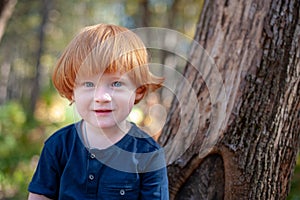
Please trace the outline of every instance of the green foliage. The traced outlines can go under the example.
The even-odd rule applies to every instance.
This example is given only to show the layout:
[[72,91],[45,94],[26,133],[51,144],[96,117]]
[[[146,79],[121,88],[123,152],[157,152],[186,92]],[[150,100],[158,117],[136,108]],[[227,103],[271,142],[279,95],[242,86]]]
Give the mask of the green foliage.
[[[1,134],[0,136],[0,140],[3,145],[0,146],[0,156],[3,157],[9,155],[11,151],[17,147],[17,142],[22,136],[22,132],[20,132],[21,128],[24,124],[26,120],[24,111],[22,109],[19,104],[15,103],[16,102],[11,102],[6,105],[2,106],[0,112],[0,130]],[[3,162],[0,166],[0,167],[4,164]]]
[[[4,198],[14,197],[15,200],[18,193],[26,191],[27,185],[32,173],[32,171],[28,169],[30,168],[30,163],[34,151],[35,153],[38,149],[36,145],[32,145],[32,143],[28,138],[28,132],[30,129],[26,123],[26,114],[20,104],[16,102],[10,102],[6,104],[1,106],[0,111],[0,155],[1,159],[0,166],[0,199],[6,197]],[[23,200],[26,197],[22,196]]]
[[287,199],[290,200],[300,200],[300,155],[299,153],[298,158],[296,166],[294,173],[294,176],[292,180],[291,190],[289,195]]
[[[49,92],[45,92],[39,105],[36,116],[39,116],[38,112],[45,113],[47,115],[41,115],[39,121],[36,119],[27,119],[25,109],[17,102],[8,102],[0,107],[0,155],[1,159],[0,166],[0,199],[26,199],[27,195],[27,188],[37,163],[44,140],[55,130],[64,125],[73,121],[74,119],[73,114],[69,114],[73,111],[69,108],[64,110],[65,105],[67,105],[65,101],[55,95],[50,96]],[[63,111],[60,116],[56,116],[55,113],[56,107]],[[67,116],[63,118],[61,116]]]

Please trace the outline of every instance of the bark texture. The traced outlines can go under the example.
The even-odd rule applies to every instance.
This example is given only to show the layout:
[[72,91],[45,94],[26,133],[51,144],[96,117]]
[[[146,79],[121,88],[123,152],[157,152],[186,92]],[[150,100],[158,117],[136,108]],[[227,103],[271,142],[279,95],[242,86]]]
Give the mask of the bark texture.
[[[169,147],[167,154],[171,199],[285,199],[288,194],[298,151],[300,138],[300,44],[300,0],[251,0],[247,1],[229,0],[207,0],[204,4],[195,35],[195,40],[203,46],[215,63],[224,81],[226,96],[221,98],[214,102],[212,92],[216,97],[221,96],[222,88],[217,86],[211,87],[214,81],[212,68],[202,64],[207,62],[197,46],[192,47],[190,58],[191,64],[186,65],[185,76],[192,89],[186,90],[187,86],[185,82],[180,85],[177,96],[177,100],[173,101],[162,136],[158,139],[161,144]],[[222,113],[217,108],[226,104],[226,112]],[[197,102],[190,97],[193,92],[197,97]],[[200,70],[194,66],[195,62],[202,66]],[[222,121],[218,121],[222,114]],[[191,145],[185,147],[189,141]],[[184,127],[183,132],[180,126]]]
[[[0,1],[0,43],[4,34],[7,23],[11,16],[14,10],[17,0],[4,0]],[[6,100],[7,95],[7,91],[8,81],[11,69],[11,65],[7,62],[6,62],[0,66],[0,105],[4,103]]]
[[11,16],[14,10],[15,6],[17,2],[17,0],[4,0],[0,1],[0,43],[2,38],[2,37],[4,33],[7,22]]

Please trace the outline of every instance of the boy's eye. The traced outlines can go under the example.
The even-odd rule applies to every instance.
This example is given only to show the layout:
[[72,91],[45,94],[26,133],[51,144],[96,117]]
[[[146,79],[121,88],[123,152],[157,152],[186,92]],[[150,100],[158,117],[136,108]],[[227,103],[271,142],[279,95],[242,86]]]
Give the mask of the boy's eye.
[[84,82],[84,86],[87,87],[94,87],[94,83],[92,82]]
[[118,81],[116,81],[112,83],[112,86],[115,87],[121,87],[122,85],[122,83]]

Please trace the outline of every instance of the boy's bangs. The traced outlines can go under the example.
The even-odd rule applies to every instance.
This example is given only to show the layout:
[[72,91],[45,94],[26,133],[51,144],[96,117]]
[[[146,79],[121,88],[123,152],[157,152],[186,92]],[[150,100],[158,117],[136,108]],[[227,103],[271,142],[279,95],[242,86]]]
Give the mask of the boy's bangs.
[[133,45],[128,45],[128,41],[123,41],[116,37],[114,41],[110,41],[109,43],[102,44],[93,49],[86,57],[82,63],[79,67],[78,71],[78,75],[88,76],[97,74],[108,73],[114,73],[116,72],[125,73],[131,70],[136,67],[147,64],[147,52],[145,48],[141,48]]

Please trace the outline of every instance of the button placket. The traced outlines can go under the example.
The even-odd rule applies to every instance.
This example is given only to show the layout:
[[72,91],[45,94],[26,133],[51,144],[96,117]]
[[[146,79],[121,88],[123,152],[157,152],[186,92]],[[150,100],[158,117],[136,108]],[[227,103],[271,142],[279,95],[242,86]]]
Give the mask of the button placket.
[[86,181],[87,187],[87,193],[92,194],[96,194],[98,190],[99,173],[98,173],[99,171],[102,167],[101,163],[97,161],[96,157],[94,153],[89,153],[87,159],[87,178],[86,176],[87,183]]
[[96,155],[95,157],[95,154],[91,153],[90,156],[91,159],[95,159]]
[[93,181],[95,177],[94,176],[93,174],[89,174],[88,179],[89,177],[89,180]]
[[125,190],[123,189],[120,190],[120,195],[123,196],[125,195]]

